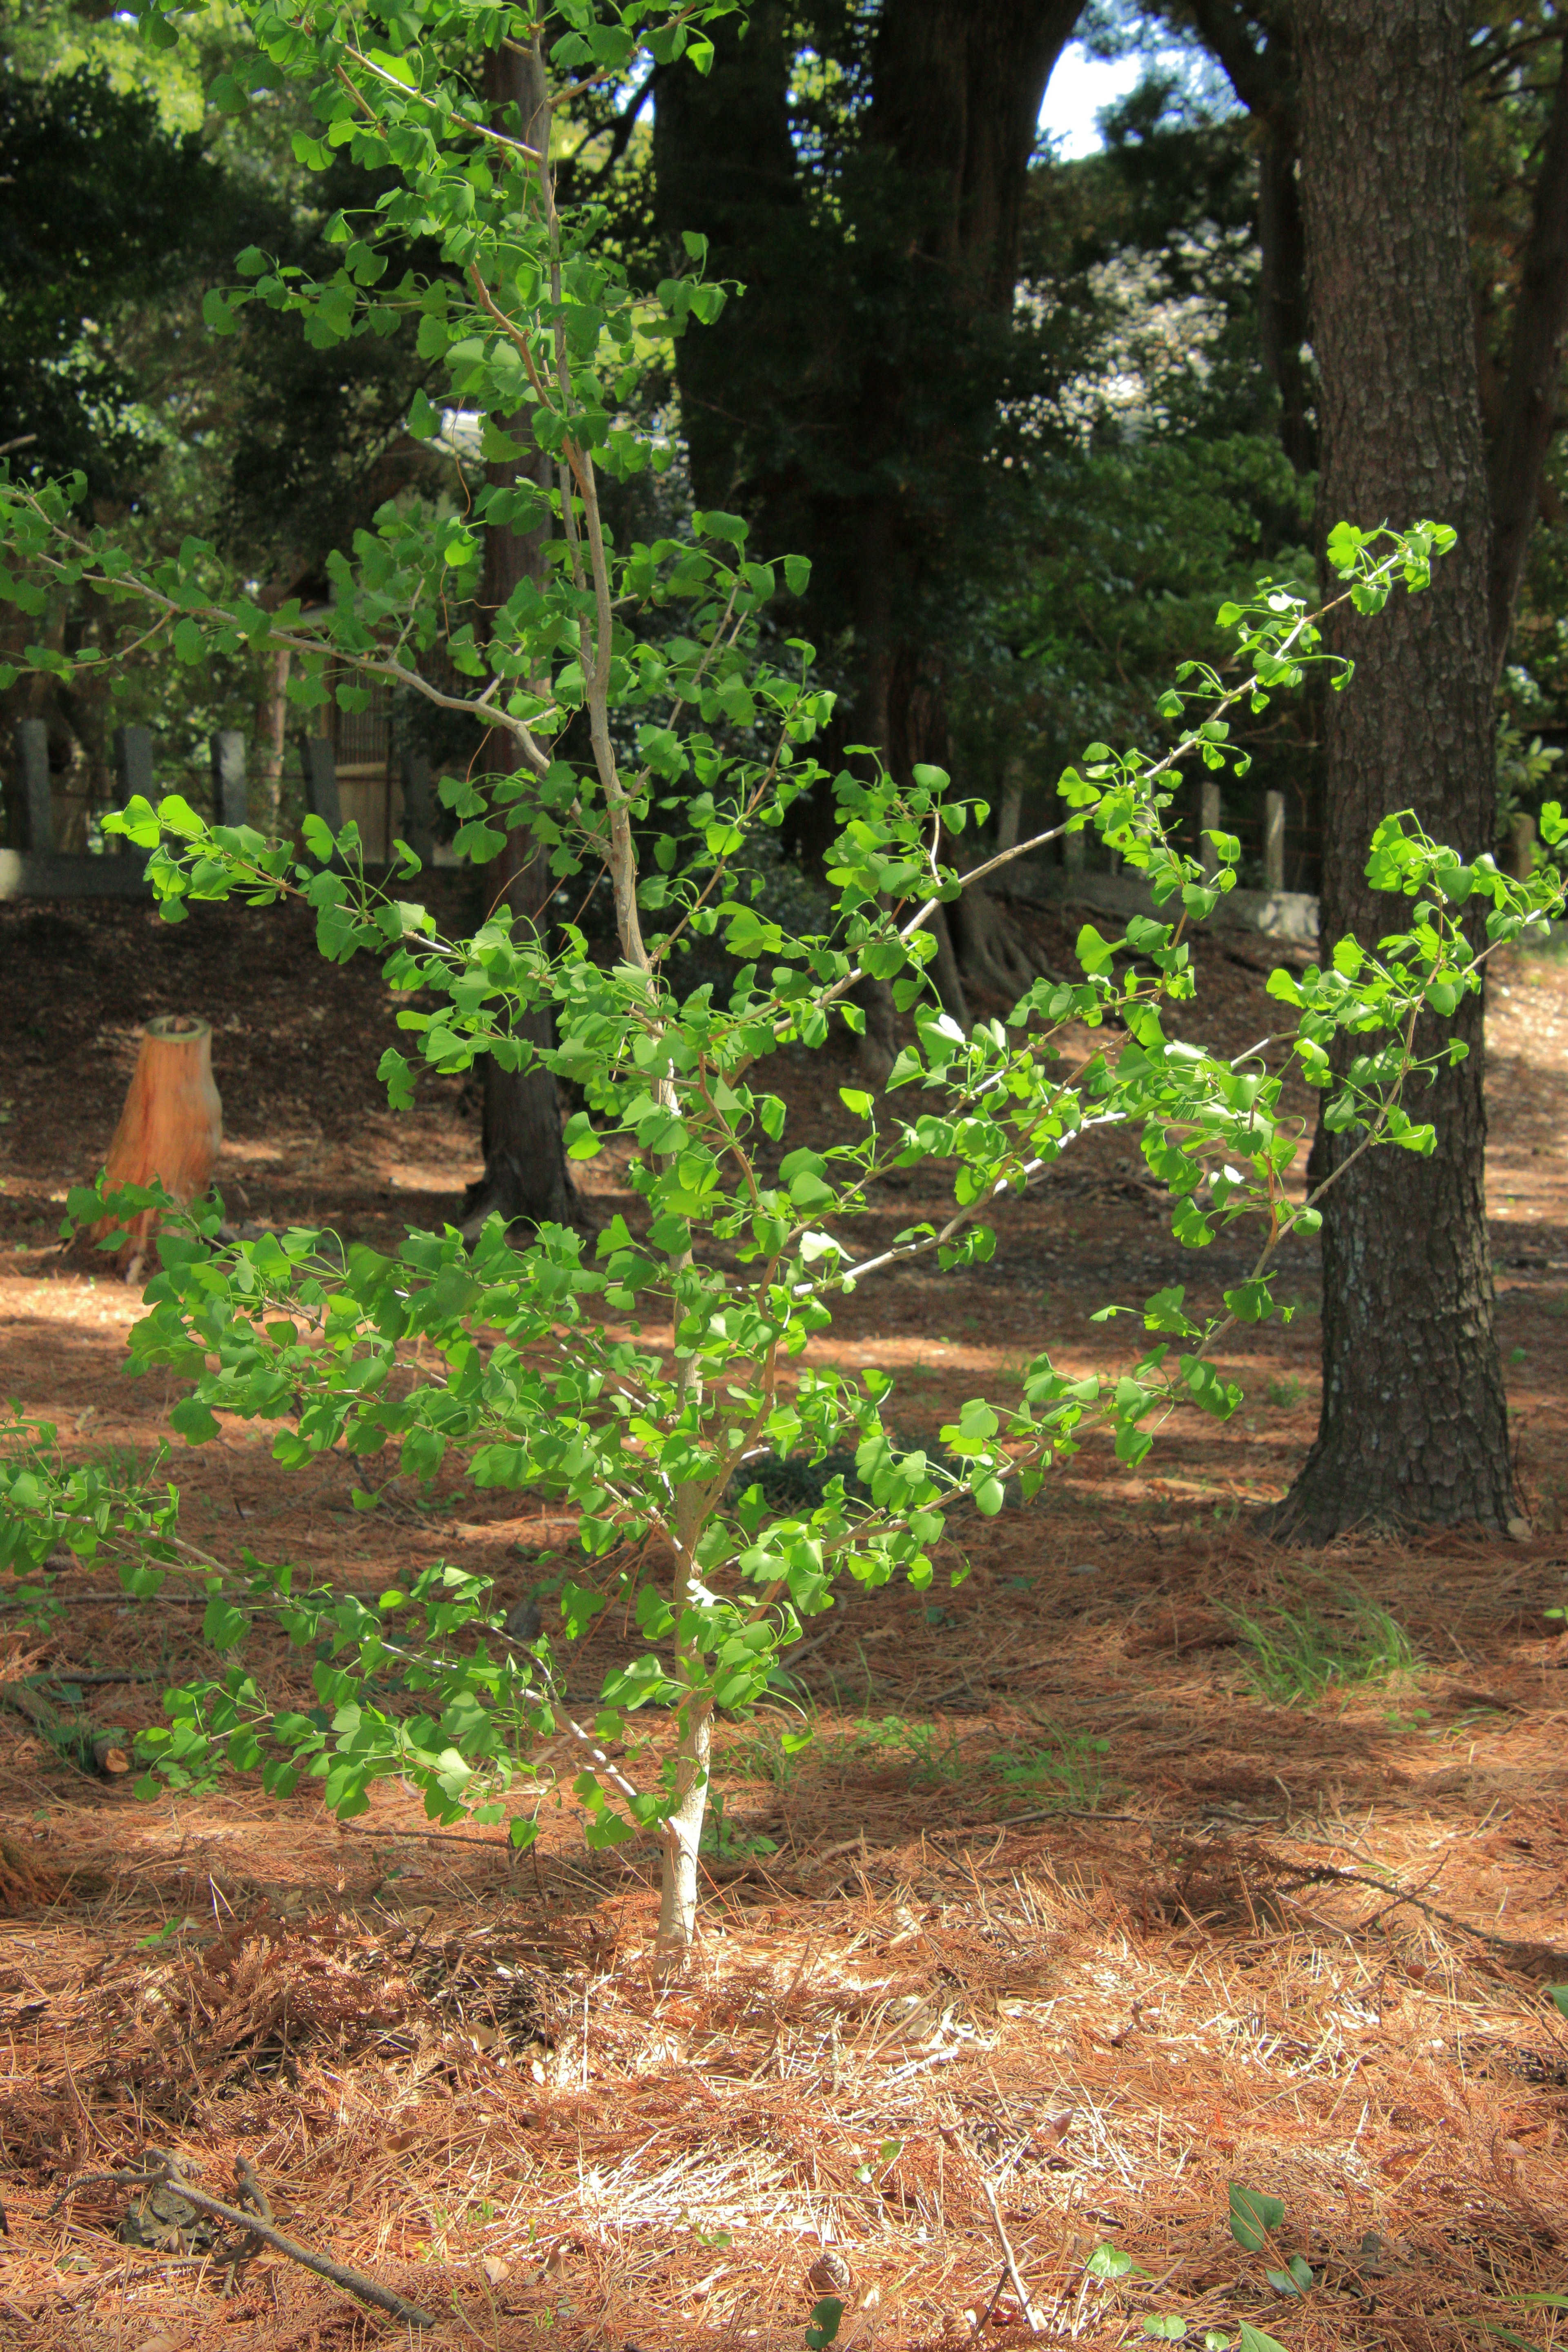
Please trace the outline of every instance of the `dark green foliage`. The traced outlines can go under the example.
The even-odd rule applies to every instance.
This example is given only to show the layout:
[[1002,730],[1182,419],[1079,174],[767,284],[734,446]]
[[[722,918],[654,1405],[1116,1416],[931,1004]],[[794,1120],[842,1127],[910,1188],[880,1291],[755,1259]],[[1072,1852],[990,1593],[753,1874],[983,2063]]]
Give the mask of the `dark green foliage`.
[[23,79],[7,62],[0,68],[0,444],[31,436],[10,462],[39,478],[80,469],[95,497],[122,498],[156,454],[161,431],[121,329],[138,310],[176,290],[224,245],[233,208],[229,183],[195,134],[173,134],[161,125],[153,100],[137,92],[121,92],[89,66],[41,83]]
[[[391,318],[342,340],[308,341],[290,314],[258,304],[246,315],[238,338],[230,462],[220,530],[222,539],[240,560],[292,577],[319,573],[332,548],[345,546],[384,499],[416,490],[433,493],[449,471],[448,463],[411,438],[405,422],[416,392],[435,392],[437,369],[418,354],[413,328]],[[341,156],[310,186],[310,206],[281,207],[256,242],[282,268],[302,269],[311,278],[330,277],[342,254],[327,241],[326,227],[341,210],[363,213],[382,185]],[[399,253],[396,262],[438,274],[438,253],[412,247]]]

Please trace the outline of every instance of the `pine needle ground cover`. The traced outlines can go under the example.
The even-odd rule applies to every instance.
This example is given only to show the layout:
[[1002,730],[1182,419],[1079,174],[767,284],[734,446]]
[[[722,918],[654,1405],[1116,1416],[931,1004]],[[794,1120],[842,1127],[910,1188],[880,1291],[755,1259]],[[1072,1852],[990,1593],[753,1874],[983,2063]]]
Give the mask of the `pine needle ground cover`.
[[[825,2292],[844,2303],[838,2343],[886,2347],[1030,2335],[1001,2246],[1005,2235],[1040,2337],[1095,2345],[1260,2331],[1290,2347],[1557,2343],[1563,2325],[1568,2028],[1547,1988],[1568,1980],[1565,1553],[1558,1530],[1568,1235],[1560,1179],[1568,977],[1521,955],[1492,992],[1491,1209],[1531,1538],[1510,1544],[1355,1542],[1289,1555],[1249,1537],[1247,1510],[1282,1489],[1315,1420],[1314,1261],[1300,1264],[1303,1317],[1234,1366],[1248,1401],[1233,1423],[1173,1422],[1136,1478],[1089,1448],[1041,1504],[957,1524],[931,1590],[858,1596],[793,1654],[778,1708],[720,1727],[698,1958],[673,1986],[648,1965],[657,1902],[650,1856],[587,1853],[565,1814],[521,1858],[477,1835],[437,1837],[395,1782],[342,1830],[304,1793],[280,1810],[234,1780],[216,1797],[144,1807],[9,1709],[0,1712],[0,2018],[5,2022],[0,2339],[20,2345],[323,2346],[399,2339],[404,2332],[271,2253],[231,2269],[202,2242],[148,2243],[142,2189],[86,2180],[166,2146],[214,2195],[232,2197],[237,2156],[255,2165],[281,2229],[394,2286],[437,2319],[427,2345],[798,2346]],[[439,1215],[478,1158],[456,1084],[400,1122],[347,1089],[323,1122],[304,1059],[341,1017],[344,980],[275,938],[243,950],[222,909],[173,935],[119,908],[92,919],[93,992],[2,1046],[5,1385],[80,1450],[151,1447],[175,1391],[119,1370],[135,1297],[52,1254],[58,1200],[102,1150],[136,1022],[177,987],[212,1022],[229,1139],[218,1178],[239,1215],[327,1220],[357,1233]],[[833,1337],[896,1376],[914,1431],[1041,1344],[1104,1356],[1083,1319],[1118,1266],[1177,1256],[1141,1178],[1107,1149],[1066,1186],[1018,1205],[991,1269],[935,1299],[905,1276]],[[227,1558],[244,1542],[365,1587],[443,1554],[493,1576],[510,1602],[549,1585],[572,1529],[530,1510],[480,1517],[459,1485],[352,1513],[349,1472],[284,1475],[242,1424],[181,1465],[189,1538]],[[0,1678],[47,1690],[64,1718],[135,1729],[202,1657],[199,1607],[136,1612],[81,1576],[49,1643],[8,1650]],[[1268,1695],[1240,1629],[1308,1617],[1350,1655],[1368,1610],[1384,1612],[1407,1647],[1292,1700]],[[1241,1045],[1261,1032],[1261,974],[1223,961],[1205,992]],[[64,910],[3,909],[10,969],[59,953]],[[832,1121],[833,1090],[803,1066],[791,1124]],[[1194,1291],[1230,1275],[1184,1258]],[[388,1016],[367,984],[363,1031]]]

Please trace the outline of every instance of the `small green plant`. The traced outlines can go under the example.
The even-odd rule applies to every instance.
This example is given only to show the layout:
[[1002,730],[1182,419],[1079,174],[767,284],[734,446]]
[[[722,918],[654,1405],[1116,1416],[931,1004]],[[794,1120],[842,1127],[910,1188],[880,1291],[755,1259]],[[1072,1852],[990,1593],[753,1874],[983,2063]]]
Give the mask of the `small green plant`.
[[1054,1744],[1027,1749],[1014,1748],[992,1754],[990,1760],[1004,1781],[1035,1798],[1054,1794],[1061,1803],[1086,1810],[1098,1808],[1106,1791],[1101,1759],[1110,1748],[1107,1738],[1075,1733],[1057,1733]]
[[[1231,2233],[1237,2243],[1248,2252],[1274,2252],[1274,2236],[1286,2221],[1284,2201],[1234,2181],[1229,2185],[1228,2199]],[[1283,2269],[1265,2269],[1267,2282],[1280,2294],[1300,2297],[1311,2291],[1315,2277],[1309,2263],[1300,2255],[1291,2255]]]
[[[1232,2183],[1229,2200],[1232,2234],[1247,2252],[1260,2251],[1285,2216],[1282,2202]],[[1101,2242],[1084,2263],[1086,2276],[1110,2285],[1147,2278],[1148,2273],[1129,2252]],[[1271,2335],[1243,2321],[1235,2338],[1223,2329],[1207,2327],[1203,2336],[1204,2352],[1285,2352],[1285,2347]],[[1185,2341],[1189,2334],[1189,2323],[1179,2312],[1143,2315],[1134,2340]],[[1300,2294],[1306,2290],[1292,2275],[1282,2290]],[[1291,2265],[1305,2273],[1308,2286],[1311,2284],[1311,2273],[1303,2263]],[[1269,2282],[1278,2286],[1283,2274],[1268,2273]]]
[[1131,2254],[1107,2242],[1101,2242],[1093,2251],[1084,2265],[1088,2276],[1108,2283],[1114,2283],[1134,2274],[1148,2275]]
[[825,2352],[825,2347],[833,2343],[837,2335],[844,2310],[842,2299],[833,2296],[826,2296],[818,2301],[813,2309],[805,2331],[805,2341],[810,2352]]
[[703,2228],[687,2212],[680,2216],[681,2222],[688,2228],[695,2241],[709,2251],[727,2251],[732,2242],[732,2231],[723,2227]]
[[773,1727],[763,1728],[731,1750],[728,1759],[731,1769],[741,1777],[765,1780],[784,1788],[792,1784],[800,1773],[802,1755],[815,1744],[815,1729],[810,1726],[794,1733]]
[[1239,1645],[1251,1654],[1248,1664],[1258,1688],[1277,1705],[1310,1705],[1331,1690],[1385,1679],[1415,1669],[1418,1662],[1407,1635],[1386,1610],[1356,1595],[1348,1604],[1350,1626],[1340,1628],[1312,1611],[1278,1612],[1265,1620],[1226,1608],[1223,1612],[1237,1632]]
[[136,1942],[138,1949],[158,1948],[169,1944],[184,1932],[196,1927],[197,1922],[189,1916],[171,1919]]
[[744,1859],[755,1855],[772,1854],[778,1851],[776,1842],[764,1835],[745,1833],[734,1828],[728,1819],[722,1791],[711,1790],[700,1834],[700,1851],[724,1860]]
[[904,2143],[900,2137],[881,2142],[875,2160],[863,2161],[855,2168],[855,2178],[864,2184],[868,2184],[887,2171],[901,2153]]
[[915,1760],[912,1777],[917,1782],[930,1781],[950,1783],[963,1779],[966,1769],[962,1739],[932,1724],[906,1725],[903,1742]]
[[889,1715],[877,1720],[863,1717],[854,1727],[850,1752],[864,1755],[907,1753],[913,1760],[913,1779],[952,1783],[964,1776],[963,1740],[933,1724],[911,1723],[899,1716]]
[[1284,1379],[1275,1379],[1268,1381],[1267,1391],[1268,1400],[1270,1405],[1280,1410],[1293,1410],[1300,1402],[1302,1391],[1300,1378],[1293,1374]]

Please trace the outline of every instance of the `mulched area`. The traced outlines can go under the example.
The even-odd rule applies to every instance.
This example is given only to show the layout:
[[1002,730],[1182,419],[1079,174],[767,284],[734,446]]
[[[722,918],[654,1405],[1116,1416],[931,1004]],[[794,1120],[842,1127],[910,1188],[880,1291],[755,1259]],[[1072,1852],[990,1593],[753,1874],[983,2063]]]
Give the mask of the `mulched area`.
[[[1225,1427],[1177,1415],[1135,1478],[1090,1444],[1033,1508],[956,1521],[931,1591],[857,1594],[795,1658],[798,1710],[721,1727],[701,1943],[687,1978],[663,1986],[648,1965],[656,1895],[641,1848],[592,1856],[565,1812],[521,1859],[481,1830],[432,1835],[412,1794],[383,1782],[361,1822],[335,1825],[310,1788],[279,1806],[248,1780],[148,1805],[44,1746],[25,1718],[0,1710],[0,2342],[275,2348],[399,2339],[399,2332],[271,2252],[241,2264],[115,2236],[144,2189],[72,2180],[168,2146],[220,2197],[250,2158],[283,2229],[395,2286],[438,2318],[427,2345],[799,2346],[830,2253],[848,2267],[843,2345],[963,2344],[1002,2280],[1005,2231],[1047,2339],[1122,2345],[1167,2317],[1236,2337],[1244,2322],[1296,2348],[1554,2344],[1567,2240],[1568,2024],[1545,1989],[1568,1982],[1568,1664],[1564,1443],[1568,971],[1550,956],[1507,961],[1491,1001],[1489,1208],[1530,1541],[1447,1537],[1283,1554],[1248,1532],[1250,1506],[1283,1491],[1316,1423],[1317,1265],[1306,1251],[1290,1271],[1303,1313],[1233,1354],[1248,1402]],[[92,1171],[114,1124],[143,1017],[184,1009],[210,1018],[227,1135],[218,1179],[236,1214],[380,1239],[450,1215],[479,1160],[475,1107],[446,1083],[395,1120],[373,1078],[394,1017],[374,970],[321,964],[305,922],[214,908],[171,931],[140,908],[0,908],[9,1022],[0,1042],[0,1389],[58,1424],[70,1451],[153,1447],[176,1390],[121,1369],[135,1295],[56,1249],[65,1190]],[[1109,1297],[1184,1277],[1201,1303],[1235,1276],[1218,1244],[1194,1263],[1123,1143],[1104,1138],[1006,1217],[993,1265],[960,1280],[909,1272],[857,1295],[822,1351],[895,1373],[902,1426],[927,1433],[1045,1346],[1070,1367],[1114,1362],[1118,1333],[1087,1319]],[[346,1466],[283,1474],[260,1432],[238,1423],[176,1462],[187,1539],[228,1560],[245,1545],[366,1590],[446,1556],[520,1598],[571,1530],[528,1498],[441,1486],[355,1514]],[[82,1717],[131,1729],[154,1717],[162,1686],[214,1664],[185,1594],[133,1610],[100,1576],[69,1576],[65,1616],[30,1644],[0,1632],[0,1676],[77,1673]],[[1247,1633],[1309,1609],[1351,1639],[1358,1600],[1403,1630],[1410,1663],[1298,1706],[1268,1697]],[[1234,1051],[1268,1031],[1262,953],[1203,950],[1202,1034]],[[834,1132],[848,1048],[784,1066],[792,1139]],[[1262,2254],[1230,2233],[1232,2182],[1280,2199],[1285,2218]],[[261,1635],[254,1664],[279,1705],[305,1693],[302,1662]],[[921,1171],[877,1204],[890,1231],[941,1202]],[[599,1214],[622,1200],[609,1156],[584,1171]],[[588,1690],[615,1649],[612,1625],[572,1665]],[[1009,2284],[984,2335],[1028,2333]],[[1066,963],[1071,922],[1037,917],[1041,950]],[[1313,2273],[1305,2298],[1269,2284],[1295,2255]],[[781,1737],[805,1715],[816,1738],[795,1756]]]

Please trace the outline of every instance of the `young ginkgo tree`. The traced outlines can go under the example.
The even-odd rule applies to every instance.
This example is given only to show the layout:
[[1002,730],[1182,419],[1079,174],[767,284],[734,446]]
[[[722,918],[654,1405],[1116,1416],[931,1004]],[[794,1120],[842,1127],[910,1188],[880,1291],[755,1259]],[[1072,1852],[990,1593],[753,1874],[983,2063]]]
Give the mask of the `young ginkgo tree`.
[[[340,1816],[363,1811],[376,1776],[404,1775],[437,1820],[508,1821],[516,1844],[533,1836],[542,1786],[574,1794],[594,1845],[653,1836],[664,1849],[660,1950],[675,1961],[692,1938],[713,1715],[752,1707],[837,1580],[926,1581],[951,1509],[999,1510],[1008,1479],[1026,1496],[1097,1426],[1132,1464],[1178,1402],[1226,1416],[1240,1400],[1213,1361],[1233,1325],[1266,1319],[1279,1244],[1319,1220],[1284,1184],[1300,1137],[1279,1109],[1290,1056],[1362,1147],[1431,1148],[1409,1105],[1414,1086],[1461,1047],[1427,1023],[1477,986],[1488,946],[1540,928],[1553,890],[1460,858],[1394,814],[1373,844],[1375,882],[1412,901],[1407,929],[1371,950],[1342,941],[1325,968],[1271,981],[1281,1030],[1232,1062],[1167,1037],[1162,1013],[1194,993],[1189,933],[1232,885],[1238,844],[1215,833],[1214,881],[1173,845],[1165,817],[1184,763],[1229,764],[1228,714],[1297,686],[1320,652],[1320,616],[1283,587],[1221,613],[1235,646],[1225,670],[1191,663],[1160,705],[1175,740],[1163,755],[1098,746],[1061,780],[1064,822],[1009,856],[1090,825],[1149,886],[1149,909],[1113,939],[1083,928],[1078,982],[1039,981],[1010,1013],[963,1034],[930,987],[932,912],[1004,859],[957,871],[950,845],[983,814],[936,769],[826,775],[812,753],[830,702],[811,682],[810,648],[763,635],[780,581],[736,517],[698,513],[677,537],[617,550],[605,532],[599,486],[662,462],[638,397],[663,339],[712,315],[721,295],[693,277],[634,298],[598,246],[598,216],[556,208],[551,124],[590,83],[703,53],[703,26],[733,8],[562,0],[548,14],[445,0],[341,9],[323,0],[246,0],[265,79],[303,77],[321,126],[306,163],[345,146],[380,191],[331,226],[343,264],[328,284],[241,256],[245,286],[208,300],[217,332],[253,300],[296,311],[317,341],[416,323],[488,461],[464,516],[396,503],[334,562],[331,608],[310,615],[216,593],[213,551],[195,544],[150,570],[78,517],[73,485],[5,490],[6,594],[35,613],[79,584],[138,606],[177,658],[289,647],[304,702],[389,678],[475,719],[509,744],[508,773],[441,782],[468,857],[484,864],[523,838],[557,877],[602,869],[613,885],[617,951],[601,959],[571,924],[557,943],[500,907],[471,938],[450,938],[417,895],[418,860],[400,843],[390,879],[366,877],[355,832],[306,820],[304,856],[248,829],[209,825],[178,797],[109,820],[142,849],[166,919],[199,900],[303,898],[329,958],[375,953],[426,1071],[542,1059],[583,1091],[566,1149],[587,1159],[619,1139],[635,1202],[596,1234],[411,1234],[395,1256],[296,1231],[219,1246],[216,1210],[166,1216],[132,1359],[190,1379],[173,1426],[198,1444],[229,1414],[279,1423],[273,1454],[290,1467],[334,1447],[428,1481],[452,1454],[476,1486],[560,1497],[598,1580],[563,1582],[558,1628],[510,1641],[484,1583],[437,1560],[403,1590],[295,1589],[291,1570],[247,1556],[247,1580],[215,1570],[205,1630],[224,1668],[168,1695],[165,1723],[141,1736],[150,1788],[257,1768],[279,1794],[313,1772]],[[967,1402],[935,1454],[900,1444],[886,1418],[891,1382],[805,1359],[840,1296],[912,1259],[970,1267],[992,1255],[994,1215],[1096,1127],[1131,1129],[1190,1246],[1246,1218],[1257,1227],[1255,1270],[1202,1325],[1171,1288],[1137,1307],[1148,1340],[1120,1376],[1068,1379],[1037,1356],[1016,1403]],[[32,1442],[0,1465],[24,1567],[62,1538],[81,1554],[121,1540],[130,1590],[150,1592],[174,1557],[167,1507],[109,1495]],[[845,1089],[858,1140],[794,1146],[767,1066],[783,1046],[823,1047],[868,979],[889,985],[910,1035],[880,1095]],[[803,792],[833,791],[838,814],[823,930],[795,936],[761,907],[748,850]],[[1423,587],[1452,533],[1426,522],[1405,532],[1336,530],[1330,559],[1362,611]],[[862,1255],[855,1228],[880,1176],[932,1159],[952,1169],[952,1213]],[[258,1605],[313,1654],[314,1709],[279,1709],[243,1653]],[[563,1700],[561,1655],[615,1601],[634,1631],[584,1722]],[[488,616],[477,610],[487,533],[547,532],[547,558]],[[781,1507],[754,1477],[763,1455],[855,1456],[814,1507]],[[497,109],[483,60],[502,47],[526,67],[525,100]],[[724,984],[683,985],[685,952],[704,939],[732,959]],[[439,244],[441,275],[392,274],[413,237]],[[417,1069],[395,1051],[380,1066],[395,1106],[412,1099]],[[554,1045],[526,1043],[525,1020],[548,1008]],[[1337,1078],[1329,1046],[1348,1030],[1359,1049]],[[84,1188],[70,1209],[88,1222],[106,1202]]]

